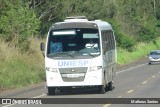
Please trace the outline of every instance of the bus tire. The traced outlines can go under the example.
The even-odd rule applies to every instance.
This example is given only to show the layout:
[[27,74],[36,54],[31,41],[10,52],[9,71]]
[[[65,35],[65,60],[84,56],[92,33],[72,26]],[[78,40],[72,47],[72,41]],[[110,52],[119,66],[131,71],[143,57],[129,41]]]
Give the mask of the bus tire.
[[108,83],[108,91],[112,91],[113,89],[113,82],[112,81]]
[[55,93],[55,88],[51,87],[48,87],[48,95],[54,95]]
[[99,90],[101,94],[104,94],[106,91],[106,87],[103,85],[99,87]]

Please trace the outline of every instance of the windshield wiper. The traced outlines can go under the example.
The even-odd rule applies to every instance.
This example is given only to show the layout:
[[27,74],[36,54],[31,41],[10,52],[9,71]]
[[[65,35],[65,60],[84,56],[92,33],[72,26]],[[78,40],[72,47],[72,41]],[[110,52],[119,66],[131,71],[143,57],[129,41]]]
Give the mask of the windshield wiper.
[[55,56],[53,55],[65,54],[73,58],[75,57],[67,52],[57,52],[59,53],[55,53],[48,55],[51,56],[49,55],[53,56],[51,55]]
[[92,54],[88,52],[84,52],[76,51],[76,52],[85,54],[89,55],[93,57],[95,57],[95,55],[92,55]]

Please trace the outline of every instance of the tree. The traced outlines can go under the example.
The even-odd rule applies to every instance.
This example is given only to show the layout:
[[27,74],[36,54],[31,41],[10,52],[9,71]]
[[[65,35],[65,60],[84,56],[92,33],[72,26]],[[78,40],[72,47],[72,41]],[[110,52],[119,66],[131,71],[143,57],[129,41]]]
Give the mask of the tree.
[[33,10],[29,8],[29,6],[20,0],[19,0],[12,2],[5,0],[3,1],[5,4],[5,5],[7,8],[2,11],[1,14],[0,18],[1,22],[0,27],[1,38],[5,40],[7,42],[13,43],[21,52],[26,52],[29,48],[29,39],[33,34],[37,33],[37,31],[39,27],[40,22],[39,21],[36,17],[36,16]]

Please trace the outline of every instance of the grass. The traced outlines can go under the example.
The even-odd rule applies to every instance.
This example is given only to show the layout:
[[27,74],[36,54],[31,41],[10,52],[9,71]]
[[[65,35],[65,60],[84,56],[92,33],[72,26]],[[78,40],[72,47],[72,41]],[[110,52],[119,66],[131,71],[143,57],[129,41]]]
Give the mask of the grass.
[[[45,80],[44,62],[44,58],[39,48],[40,41],[36,39],[35,39],[31,41],[31,48],[28,52],[24,54],[20,54],[15,48],[10,46],[2,41],[0,41],[0,91],[6,90],[7,89],[18,88],[29,85],[39,83]],[[130,63],[141,58],[145,56],[149,53],[150,50],[156,49],[160,49],[160,38],[153,43],[154,42],[148,43],[149,44],[143,43],[137,44],[134,51],[133,52],[129,52],[123,49],[119,48],[118,49],[118,64],[122,65],[125,64]]]
[[159,37],[156,41],[148,43],[140,43],[136,45],[138,46],[135,46],[135,48],[133,52],[129,52],[126,50],[120,48],[119,47],[117,51],[118,53],[118,58],[117,56],[118,64],[119,64],[121,65],[133,62],[137,60],[146,56],[147,56],[147,55],[150,51],[151,50],[160,49],[160,39]]
[[35,84],[41,82],[45,80],[44,61],[44,59],[39,49],[39,41],[34,39],[31,43],[31,48],[28,53],[22,54],[19,53],[15,48],[10,46],[2,41],[0,43],[0,88],[1,92],[3,90],[15,88],[18,88],[32,84]]

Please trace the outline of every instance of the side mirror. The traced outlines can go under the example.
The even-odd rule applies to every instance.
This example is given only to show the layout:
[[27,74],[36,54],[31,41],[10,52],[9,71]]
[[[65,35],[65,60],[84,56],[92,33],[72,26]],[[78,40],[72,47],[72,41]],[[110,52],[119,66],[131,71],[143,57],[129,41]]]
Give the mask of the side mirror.
[[45,57],[44,50],[45,50],[44,43],[41,43],[40,46],[40,50],[41,50],[44,57]]
[[43,51],[44,51],[44,43],[41,43],[40,46],[40,50]]

